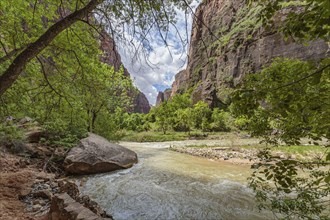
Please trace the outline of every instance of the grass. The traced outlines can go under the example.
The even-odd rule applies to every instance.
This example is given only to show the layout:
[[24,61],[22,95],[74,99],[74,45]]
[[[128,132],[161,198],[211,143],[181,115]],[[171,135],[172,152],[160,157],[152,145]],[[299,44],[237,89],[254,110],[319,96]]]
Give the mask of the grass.
[[308,145],[304,145],[300,146],[284,146],[274,147],[273,146],[272,151],[278,151],[285,152],[291,154],[295,154],[295,155],[299,154],[303,156],[308,156],[312,153],[316,154],[314,153],[324,154],[327,150],[324,146]]
[[165,134],[162,133],[164,132],[154,132],[148,131],[150,132],[138,132],[140,133],[134,132],[127,132],[121,140],[124,141],[143,142],[157,142],[172,141],[176,141],[185,140],[189,138],[189,136],[187,133],[181,132],[168,132]]
[[[144,132],[122,131],[121,132],[121,141],[142,142],[154,142],[175,141],[179,141],[193,139],[219,140],[224,139],[230,140],[234,140],[239,138],[238,135],[232,132],[205,132],[199,131],[195,130],[197,131],[193,131],[189,134],[186,132],[176,132],[170,131],[165,134],[162,132],[152,131]],[[243,136],[246,134],[241,132],[240,135]]]
[[[289,154],[293,154],[298,155],[307,156],[311,153],[321,153],[319,154],[325,153],[327,149],[323,146],[311,145],[299,145],[291,146],[281,145],[283,146],[270,147],[270,150],[273,152],[281,152]],[[252,145],[247,145],[243,146],[240,146],[240,148],[249,149],[260,149],[264,148],[264,145],[256,145],[258,146]]]

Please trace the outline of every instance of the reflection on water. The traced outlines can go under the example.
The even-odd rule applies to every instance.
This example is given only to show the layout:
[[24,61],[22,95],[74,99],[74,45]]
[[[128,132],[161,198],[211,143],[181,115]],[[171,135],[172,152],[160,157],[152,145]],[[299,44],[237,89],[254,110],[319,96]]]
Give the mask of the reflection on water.
[[83,187],[82,192],[88,195],[109,213],[113,215],[115,219],[211,219],[270,219],[271,215],[263,213],[259,213],[255,206],[253,194],[244,184],[250,173],[249,166],[235,165],[223,162],[217,162],[178,153],[162,148],[142,147],[144,144],[127,144],[126,142],[125,146],[137,152],[139,157],[139,163],[130,169],[106,174],[89,177]]

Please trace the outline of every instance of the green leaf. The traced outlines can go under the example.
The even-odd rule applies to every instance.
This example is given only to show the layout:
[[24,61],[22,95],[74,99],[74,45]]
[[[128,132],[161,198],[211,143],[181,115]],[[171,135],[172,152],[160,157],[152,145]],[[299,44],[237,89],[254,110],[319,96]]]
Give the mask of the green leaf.
[[273,175],[274,174],[269,174],[271,175],[267,176],[267,180],[268,180],[272,179]]
[[330,161],[330,152],[329,152],[326,157],[326,161]]
[[325,183],[329,184],[330,182],[330,174],[328,174],[325,178]]

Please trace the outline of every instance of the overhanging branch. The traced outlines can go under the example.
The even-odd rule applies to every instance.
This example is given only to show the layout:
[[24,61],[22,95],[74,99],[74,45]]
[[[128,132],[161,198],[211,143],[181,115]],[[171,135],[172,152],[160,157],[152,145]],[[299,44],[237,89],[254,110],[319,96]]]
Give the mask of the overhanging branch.
[[79,20],[84,18],[95,9],[98,5],[105,0],[91,0],[88,4],[82,8],[74,12],[57,22],[53,25],[33,43],[29,45],[15,58],[11,64],[6,70],[0,77],[0,96],[2,96],[6,90],[12,86],[12,85],[17,79],[25,67],[28,62],[35,57],[52,42],[53,39],[64,30],[66,29]]

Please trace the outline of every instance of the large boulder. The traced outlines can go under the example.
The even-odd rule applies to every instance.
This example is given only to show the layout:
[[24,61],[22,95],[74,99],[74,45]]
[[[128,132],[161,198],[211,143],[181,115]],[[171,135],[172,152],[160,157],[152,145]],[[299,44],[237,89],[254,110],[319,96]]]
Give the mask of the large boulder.
[[68,173],[81,175],[82,174],[92,174],[108,172],[116,170],[121,169],[132,167],[134,163],[137,163],[137,157],[136,153],[128,149],[116,144],[111,143],[104,138],[94,134],[89,134],[89,137],[82,139],[76,147],[72,148],[65,159],[64,164],[65,169]]

